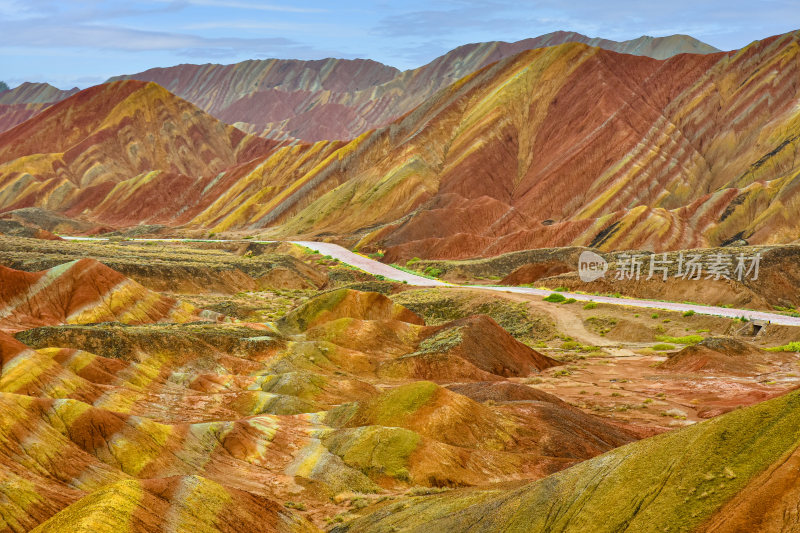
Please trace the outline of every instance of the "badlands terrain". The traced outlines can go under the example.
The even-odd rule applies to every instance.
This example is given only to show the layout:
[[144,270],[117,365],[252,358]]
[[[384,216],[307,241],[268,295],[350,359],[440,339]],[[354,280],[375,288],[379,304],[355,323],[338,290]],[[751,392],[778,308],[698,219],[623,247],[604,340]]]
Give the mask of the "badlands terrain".
[[[797,327],[772,325],[754,337],[743,320],[715,316],[631,307],[621,297],[616,303],[551,302],[537,296],[462,286],[415,286],[367,273],[314,250],[289,243],[140,241],[118,238],[101,241],[70,241],[0,236],[1,301],[0,432],[0,523],[4,531],[393,531],[587,530],[656,529],[734,531],[762,523],[766,529],[791,526],[792,453],[799,439],[795,388],[800,384],[800,358],[788,344],[800,339]],[[760,496],[765,489],[776,493],[765,507]],[[574,512],[574,498],[581,498],[582,512]],[[544,287],[561,277],[540,279]]]
[[[229,65],[184,65],[118,77],[81,91],[30,83],[0,92],[0,526],[2,532],[233,531],[328,532],[659,531],[800,531],[797,509],[800,430],[800,287],[797,185],[800,179],[800,32],[774,36],[725,53],[686,36],[616,42],[560,32],[515,43],[481,43],[458,48],[423,67],[405,72],[366,60],[255,61]],[[707,262],[723,254],[760,257],[758,276],[684,279],[673,269],[653,279],[614,276],[631,253],[676,262],[689,253]],[[608,276],[588,283],[578,275],[580,255],[590,250],[609,262]]]

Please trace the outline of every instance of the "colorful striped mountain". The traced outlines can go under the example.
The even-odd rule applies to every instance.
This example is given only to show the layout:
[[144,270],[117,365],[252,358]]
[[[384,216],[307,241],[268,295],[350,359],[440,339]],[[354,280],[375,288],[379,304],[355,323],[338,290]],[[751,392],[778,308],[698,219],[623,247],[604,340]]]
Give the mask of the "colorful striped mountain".
[[797,76],[800,33],[790,33],[756,42],[739,51],[701,55],[684,53],[665,60],[617,53],[576,43],[525,51],[484,67],[436,93],[399,120],[351,140],[286,145],[241,133],[155,84],[133,81],[115,82],[82,91],[0,136],[0,210],[37,206],[106,225],[164,224],[215,232],[241,230],[276,237],[334,238],[353,247],[387,249],[387,258],[486,256],[519,249],[577,244],[607,249],[644,248],[659,251],[739,242],[782,243],[797,239],[797,219],[787,215],[796,208],[800,143]]

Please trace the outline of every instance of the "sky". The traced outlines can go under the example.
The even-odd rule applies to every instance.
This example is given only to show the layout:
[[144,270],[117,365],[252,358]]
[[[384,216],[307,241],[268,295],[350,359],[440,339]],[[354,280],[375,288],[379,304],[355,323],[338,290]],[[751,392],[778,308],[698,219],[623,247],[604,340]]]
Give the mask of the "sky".
[[100,83],[113,76],[184,63],[233,63],[248,59],[282,58],[313,59],[331,57],[372,59],[402,69],[419,67],[460,44],[497,40],[514,41],[558,30],[574,31],[594,37],[625,41],[643,35],[660,36],[685,33],[723,50],[737,49],[757,39],[800,29],[800,0],[679,0],[642,2],[617,0],[526,1],[466,0],[421,1],[417,0],[359,2],[347,0],[332,1],[182,0],[104,1],[0,0],[0,79],[13,87],[25,81],[48,82],[60,88],[86,87]]

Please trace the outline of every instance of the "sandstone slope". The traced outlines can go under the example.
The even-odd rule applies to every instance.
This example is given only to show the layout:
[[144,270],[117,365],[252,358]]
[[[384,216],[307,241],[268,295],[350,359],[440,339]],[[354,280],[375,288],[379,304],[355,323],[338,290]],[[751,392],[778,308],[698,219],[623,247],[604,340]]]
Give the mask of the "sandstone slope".
[[615,531],[789,531],[799,527],[793,498],[798,491],[794,476],[798,459],[800,394],[793,393],[680,430],[624,446],[547,478],[515,490],[473,490],[420,498],[409,505],[388,504],[363,518],[334,529],[337,533],[398,530],[407,531],[511,532],[516,531],[610,532]]

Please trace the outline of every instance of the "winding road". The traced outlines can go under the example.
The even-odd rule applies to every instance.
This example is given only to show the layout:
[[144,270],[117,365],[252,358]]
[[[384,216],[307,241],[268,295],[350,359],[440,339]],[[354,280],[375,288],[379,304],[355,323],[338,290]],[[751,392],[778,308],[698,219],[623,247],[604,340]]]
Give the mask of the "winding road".
[[[449,283],[412,274],[356,253],[336,244],[311,241],[288,241],[316,251],[374,275],[379,275],[389,279],[423,287],[445,287],[463,288],[541,296],[546,297],[555,291],[524,287],[508,286],[462,285]],[[566,292],[560,292],[563,296],[580,301],[592,302],[641,308],[676,311],[680,312],[693,311],[697,314],[736,318],[744,317],[750,320],[763,320],[777,325],[800,326],[800,318],[768,312],[673,302],[646,300],[625,297],[621,298]],[[196,242],[219,242],[270,243],[275,241],[244,240],[238,241],[211,239],[161,239],[133,238],[127,240],[134,241]],[[74,237],[61,235],[64,240],[102,241],[110,239],[101,237]]]

